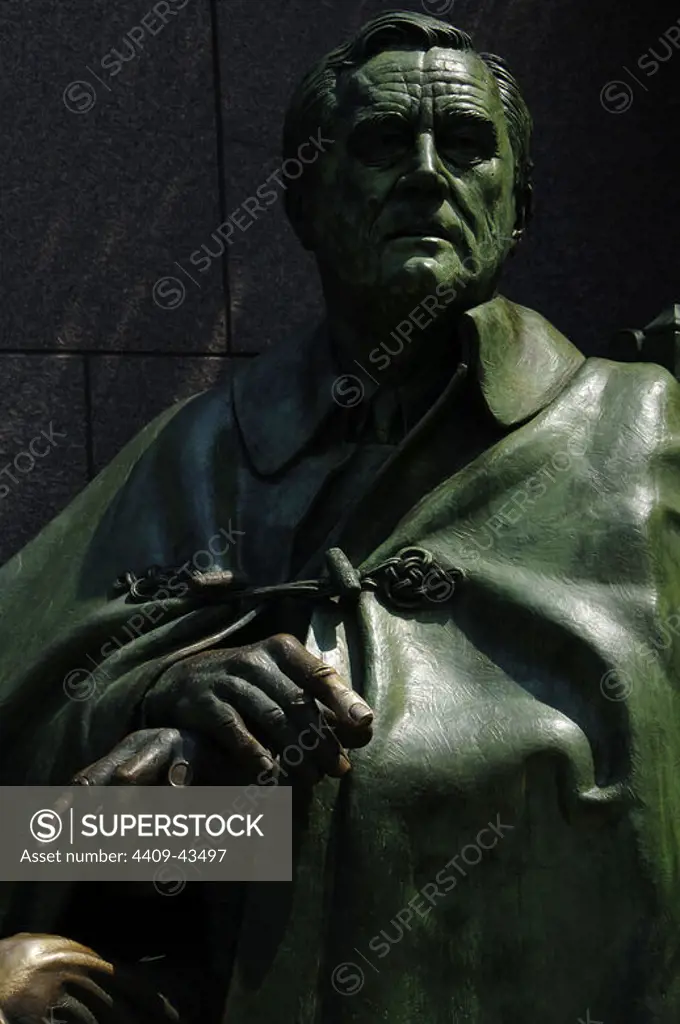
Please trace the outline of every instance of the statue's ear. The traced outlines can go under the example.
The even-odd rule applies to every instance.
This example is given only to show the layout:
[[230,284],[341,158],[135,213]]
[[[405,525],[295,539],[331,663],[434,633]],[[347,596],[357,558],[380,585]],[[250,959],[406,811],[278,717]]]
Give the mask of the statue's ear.
[[516,218],[513,232],[513,236],[516,246],[522,240],[533,215],[533,188],[531,184],[527,184],[522,187],[517,186],[515,192]]

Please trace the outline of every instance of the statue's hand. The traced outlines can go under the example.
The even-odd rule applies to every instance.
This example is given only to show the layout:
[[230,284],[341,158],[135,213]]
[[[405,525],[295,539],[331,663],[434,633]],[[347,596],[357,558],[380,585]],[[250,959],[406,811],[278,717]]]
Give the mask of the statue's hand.
[[[130,735],[110,753],[77,775],[75,781],[88,781],[92,784],[168,784],[170,771],[176,773],[175,784],[199,783],[268,781],[272,775],[287,774],[311,785],[325,775],[340,777],[351,768],[345,747],[361,747],[370,741],[373,713],[364,700],[351,690],[333,669],[309,653],[295,637],[281,634],[250,646],[202,653],[183,659],[165,671],[143,699],[143,715],[149,728]],[[180,778],[184,770],[191,776],[187,779]]]
[[159,1024],[163,1022],[178,1022],[178,1015],[161,995],[149,990],[123,968],[118,968],[103,959],[90,949],[66,938],[54,935],[21,933],[0,941],[0,1020],[30,1024],[47,1024],[61,1020],[70,1024],[88,1024],[95,1020],[112,1024]]
[[221,783],[228,768],[219,750],[211,743],[188,731],[169,728],[140,730],[127,736],[105,756],[77,773],[72,782],[85,785],[169,785],[184,786],[192,783],[209,785]]

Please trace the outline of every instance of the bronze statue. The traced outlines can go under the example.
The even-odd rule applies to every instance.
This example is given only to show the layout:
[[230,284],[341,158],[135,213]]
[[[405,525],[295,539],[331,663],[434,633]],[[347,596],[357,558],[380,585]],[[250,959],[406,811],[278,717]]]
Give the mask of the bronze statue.
[[[680,1020],[678,634],[680,619],[680,386],[661,366],[587,359],[540,315],[497,294],[502,268],[524,236],[531,212],[530,117],[514,77],[498,57],[477,54],[465,33],[426,16],[393,12],[378,17],[312,69],[293,96],[283,136],[287,159],[316,132],[333,143],[285,193],[291,225],[319,265],[328,318],[315,332],[253,362],[235,379],[232,392],[211,391],[171,409],[148,426],[59,518],[2,570],[0,781],[4,784],[165,784],[174,772],[181,780],[293,785],[296,811],[296,872],[292,886],[194,886],[202,916],[190,943],[167,951],[164,975],[134,965],[129,945],[160,910],[137,890],[87,918],[77,888],[4,887],[0,952],[0,1008],[32,1022],[66,1000],[67,979],[77,976],[96,1020],[173,1019],[251,1024],[508,1024],[528,1020],[676,1024]],[[69,996],[73,1020],[88,1021],[78,992]],[[125,995],[128,977],[150,995]]]

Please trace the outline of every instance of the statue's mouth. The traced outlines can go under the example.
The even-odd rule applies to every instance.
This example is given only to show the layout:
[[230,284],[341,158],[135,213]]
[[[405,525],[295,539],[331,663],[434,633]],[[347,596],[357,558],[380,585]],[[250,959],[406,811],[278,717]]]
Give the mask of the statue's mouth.
[[384,234],[384,241],[390,241],[408,239],[432,239],[453,244],[456,232],[454,227],[445,225],[439,217],[431,217],[426,214],[423,220],[406,220]]
[[406,228],[395,231],[388,234],[385,239],[386,241],[405,240],[435,240],[452,244],[452,237],[440,227],[424,226],[416,228]]

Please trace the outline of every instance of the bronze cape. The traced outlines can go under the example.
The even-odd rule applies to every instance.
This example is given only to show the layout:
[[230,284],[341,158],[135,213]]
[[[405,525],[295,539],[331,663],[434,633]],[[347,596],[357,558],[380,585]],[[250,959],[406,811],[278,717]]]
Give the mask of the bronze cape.
[[[328,780],[318,787],[299,824],[298,867],[293,887],[254,886],[247,894],[227,1008],[230,1024],[450,1021],[507,1022],[534,1017],[673,1022],[680,1017],[678,929],[679,716],[676,631],[680,605],[679,522],[680,385],[658,365],[624,365],[584,357],[543,318],[499,296],[464,315],[468,367],[369,482],[364,466],[357,502],[348,512],[327,498],[349,493],[361,455],[361,441],[323,442],[333,407],[333,360],[319,339],[261,357],[236,378],[232,394],[212,391],[169,410],[143,431],[67,510],[0,572],[3,632],[0,647],[0,783],[63,783],[138,726],[139,701],[172,654],[226,626],[234,610],[184,597],[133,607],[110,589],[117,576],[153,565],[180,566],[222,532],[235,534],[216,567],[238,569],[259,585],[318,573],[325,548],[338,543],[355,565],[367,569],[411,545],[425,548],[441,566],[466,575],[451,597],[408,612],[367,593],[355,605],[317,604],[310,644],[341,665],[376,711],[375,739],[353,757],[354,771],[341,784]],[[3,930],[52,930],[69,890],[3,885]],[[144,632],[101,659],[102,646],[123,632],[137,608],[150,613]],[[64,680],[80,669],[93,670],[94,694],[87,700],[70,700]],[[472,432],[463,412],[477,401],[486,434]],[[493,847],[476,838],[495,824]],[[227,919],[215,922],[216,935],[235,929]]]

